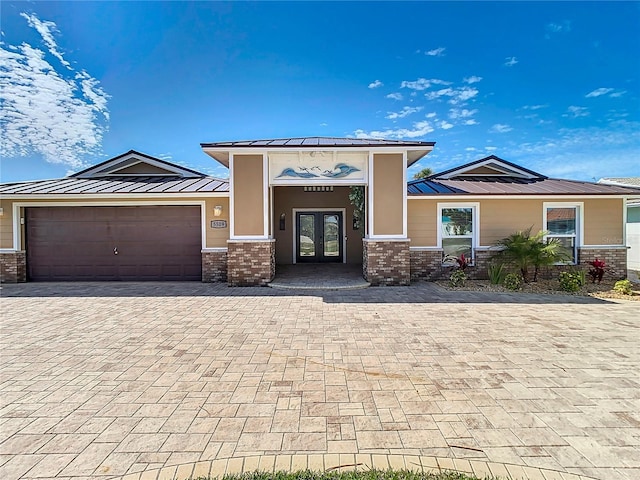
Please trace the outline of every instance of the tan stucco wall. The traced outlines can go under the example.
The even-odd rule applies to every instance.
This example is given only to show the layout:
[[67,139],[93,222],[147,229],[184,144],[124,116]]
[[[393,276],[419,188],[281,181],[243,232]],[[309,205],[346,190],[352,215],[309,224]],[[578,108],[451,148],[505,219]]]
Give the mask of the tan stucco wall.
[[[461,203],[469,203],[480,202],[480,229],[479,246],[493,246],[501,239],[519,230],[525,230],[531,227],[534,234],[543,229],[544,203],[575,203],[580,201],[569,200],[561,198],[529,199],[488,199],[470,198]],[[623,245],[623,199],[584,199],[584,234],[583,245]],[[440,200],[426,200],[408,199],[408,235],[411,240],[411,247],[437,247],[437,203],[457,203],[444,198]]]
[[437,200],[408,200],[407,204],[408,210],[408,236],[410,240],[410,246],[416,247],[427,246],[435,247],[437,244]]
[[404,166],[402,154],[374,154],[373,163],[373,235],[394,235],[403,236],[403,210],[404,206],[403,195],[406,186],[404,180]]
[[[205,227],[206,248],[214,248],[227,247],[227,241],[229,237],[229,197],[200,198],[175,198],[174,200],[182,202],[194,202],[194,204],[204,201],[205,205],[204,209],[206,222]],[[58,199],[16,200],[20,203],[43,203],[64,205],[70,202],[80,202],[88,206],[98,203],[120,202],[131,201],[131,206],[144,202],[146,206],[155,203],[161,204],[163,200],[170,201],[170,197],[165,199],[143,198],[130,198],[100,199],[89,199],[77,198],[68,200]],[[0,205],[4,210],[4,215],[0,217],[0,248],[13,248],[13,220],[12,216],[13,206],[13,200],[1,200]],[[219,229],[211,229],[211,220],[227,220],[227,228]],[[214,217],[214,209],[215,205],[221,205],[223,209],[222,216]],[[21,236],[22,244],[20,248],[24,248],[24,227]]]
[[501,239],[519,230],[524,231],[531,227],[533,235],[543,229],[543,200],[525,200],[497,199],[495,200],[480,200],[480,236],[479,240],[481,246],[489,246],[494,245]]
[[[205,208],[205,214],[206,248],[214,248],[227,247],[227,241],[229,238],[230,233],[229,226],[229,218],[230,214],[229,201],[229,197],[219,197],[221,198],[206,199]],[[211,228],[211,220],[225,220],[227,223],[227,228]],[[214,207],[217,205],[223,206],[223,210],[221,216],[217,217],[214,216]]]
[[[302,187],[274,187],[274,237],[276,241],[276,262],[280,264],[291,264],[294,252],[293,239],[294,224],[295,220],[293,213],[293,208],[316,208],[321,209],[325,208],[346,209],[345,228],[344,233],[347,237],[346,255],[347,263],[362,263],[362,238],[361,231],[352,229],[353,221],[353,207],[348,199],[349,187],[336,187],[333,192],[304,192]],[[279,230],[279,220],[281,213],[285,213],[285,230]]]
[[625,244],[623,232],[623,214],[624,204],[622,199],[590,199],[584,201],[584,232],[586,245],[621,245]]
[[234,155],[233,160],[233,180],[234,218],[234,232],[236,236],[264,235],[264,202],[268,199],[264,198],[263,155]]
[[0,248],[4,248],[9,249],[13,248],[13,203],[6,200],[0,200],[0,206],[3,210],[3,214],[0,218]]

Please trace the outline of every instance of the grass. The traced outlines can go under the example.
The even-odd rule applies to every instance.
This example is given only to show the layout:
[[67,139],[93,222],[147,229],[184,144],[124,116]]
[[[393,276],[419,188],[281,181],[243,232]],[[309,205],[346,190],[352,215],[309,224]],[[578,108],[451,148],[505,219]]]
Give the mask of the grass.
[[[319,472],[307,470],[295,472],[287,472],[281,471],[272,473],[268,472],[249,472],[241,474],[227,474],[221,480],[490,480],[492,479],[497,480],[497,477],[485,477],[481,478],[473,475],[452,471],[443,471],[435,473],[419,472],[404,470],[374,470],[341,471],[343,472],[335,471]],[[192,480],[215,480],[211,477],[206,478],[201,477]]]

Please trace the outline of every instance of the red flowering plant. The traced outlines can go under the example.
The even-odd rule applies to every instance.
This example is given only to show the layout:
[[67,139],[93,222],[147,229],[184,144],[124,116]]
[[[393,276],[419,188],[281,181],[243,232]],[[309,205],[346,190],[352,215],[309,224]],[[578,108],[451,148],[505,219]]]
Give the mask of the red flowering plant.
[[595,258],[595,260],[589,263],[591,267],[588,273],[592,280],[593,284],[597,280],[599,284],[602,280],[605,270],[606,265],[604,261]]
[[464,271],[470,264],[470,262],[468,258],[467,259],[463,253],[458,257],[457,256],[456,261],[458,265],[459,269]]

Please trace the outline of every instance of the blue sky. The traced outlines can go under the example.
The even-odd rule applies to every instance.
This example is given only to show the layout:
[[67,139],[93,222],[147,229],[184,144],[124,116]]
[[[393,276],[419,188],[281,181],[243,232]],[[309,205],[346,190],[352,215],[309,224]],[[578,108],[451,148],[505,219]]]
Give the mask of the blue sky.
[[1,2],[0,74],[2,106],[0,118],[1,178],[2,182],[59,177],[133,149],[221,177],[228,173],[200,150],[200,142],[300,136],[375,137],[436,141],[435,150],[409,171],[411,175],[425,165],[439,171],[493,154],[553,177],[589,180],[617,176],[640,176],[640,2],[421,2],[287,3],[265,2],[8,2]]

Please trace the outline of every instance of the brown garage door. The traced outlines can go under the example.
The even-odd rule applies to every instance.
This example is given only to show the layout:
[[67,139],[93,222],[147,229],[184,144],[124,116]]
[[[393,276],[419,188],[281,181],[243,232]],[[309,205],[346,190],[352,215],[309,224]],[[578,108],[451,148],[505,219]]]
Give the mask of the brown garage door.
[[26,242],[28,277],[34,281],[120,280],[124,281],[157,280],[201,280],[201,227],[200,206],[140,206],[136,207],[32,207],[26,209]]

